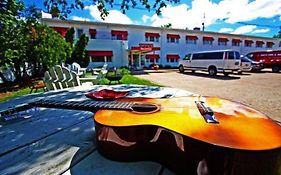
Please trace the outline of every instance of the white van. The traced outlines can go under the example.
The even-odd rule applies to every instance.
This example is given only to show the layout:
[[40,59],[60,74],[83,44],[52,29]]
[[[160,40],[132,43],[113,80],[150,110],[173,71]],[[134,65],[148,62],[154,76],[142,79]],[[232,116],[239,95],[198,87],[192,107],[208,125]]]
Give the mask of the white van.
[[216,51],[211,51],[197,52],[186,55],[183,59],[179,61],[179,70],[182,74],[185,70],[192,70],[192,72],[199,70],[208,71],[209,75],[213,76],[217,74],[217,72],[221,72],[222,73],[226,76],[234,71],[238,71],[240,68],[240,63],[241,61],[239,52],[232,50],[218,50]]

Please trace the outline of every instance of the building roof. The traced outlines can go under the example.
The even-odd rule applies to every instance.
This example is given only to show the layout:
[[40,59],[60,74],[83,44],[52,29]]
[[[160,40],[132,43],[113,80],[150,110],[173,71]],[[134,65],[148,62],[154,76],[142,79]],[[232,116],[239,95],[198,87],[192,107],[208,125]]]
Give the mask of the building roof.
[[53,22],[58,23],[71,24],[69,25],[75,24],[82,25],[80,24],[88,25],[105,26],[112,27],[110,26],[119,27],[125,27],[143,29],[160,30],[164,30],[168,32],[185,32],[190,34],[211,35],[218,35],[222,36],[246,38],[259,39],[265,39],[269,40],[280,41],[281,39],[277,38],[262,37],[258,36],[242,35],[234,34],[222,33],[206,31],[192,30],[178,29],[170,28],[166,28],[149,26],[130,24],[124,24],[110,23],[100,22],[86,21],[66,20],[55,19],[47,18],[43,18],[40,20],[44,23]]

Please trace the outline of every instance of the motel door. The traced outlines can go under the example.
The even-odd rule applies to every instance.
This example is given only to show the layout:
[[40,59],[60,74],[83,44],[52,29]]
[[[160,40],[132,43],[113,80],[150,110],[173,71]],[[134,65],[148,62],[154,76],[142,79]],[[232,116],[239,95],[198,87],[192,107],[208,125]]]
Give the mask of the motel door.
[[141,63],[140,59],[140,55],[138,54],[134,54],[133,57],[133,67],[137,68],[137,69],[141,68],[141,66],[140,61]]

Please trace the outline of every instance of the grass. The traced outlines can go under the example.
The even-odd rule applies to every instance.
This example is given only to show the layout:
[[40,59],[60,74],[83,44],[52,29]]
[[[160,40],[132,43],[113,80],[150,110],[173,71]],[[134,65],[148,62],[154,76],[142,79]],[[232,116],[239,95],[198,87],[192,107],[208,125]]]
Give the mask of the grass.
[[[25,95],[29,94],[30,90],[29,88],[23,88],[16,91],[13,91],[4,93],[0,93],[0,103],[6,101],[7,101],[14,98]],[[39,93],[44,92],[42,91],[44,90],[40,89],[36,92]]]
[[[135,84],[139,85],[156,86],[162,86],[157,84],[156,84],[147,80],[141,79],[136,77],[132,75],[124,75],[120,82],[122,84]],[[16,91],[8,92],[4,93],[0,93],[0,103],[1,103],[8,100],[21,96],[29,94],[30,90],[29,88],[23,88]],[[109,80],[105,78],[106,79],[102,80],[101,84],[106,85],[108,85],[109,84]],[[118,83],[119,82],[115,81],[110,84],[118,84]],[[41,89],[39,89],[38,92],[39,93],[43,92],[43,90]]]

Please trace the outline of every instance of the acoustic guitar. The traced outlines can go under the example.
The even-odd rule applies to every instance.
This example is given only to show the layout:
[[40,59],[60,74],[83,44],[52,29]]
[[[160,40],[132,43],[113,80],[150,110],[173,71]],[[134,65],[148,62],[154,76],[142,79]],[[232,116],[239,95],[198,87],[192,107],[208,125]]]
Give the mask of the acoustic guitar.
[[25,110],[32,107],[41,107],[71,109],[84,110],[95,112],[93,118],[95,123],[97,146],[99,152],[106,157],[115,160],[123,161],[150,160],[159,162],[166,166],[178,174],[213,174],[217,175],[222,174],[236,175],[247,174],[270,174],[274,175],[281,174],[281,126],[262,113],[245,105],[216,97],[194,97],[183,97],[163,99],[137,98],[124,98],[112,101],[87,101],[79,102],[67,101],[41,100],[26,104],[0,112],[1,116],[5,116],[10,115],[18,111]]

